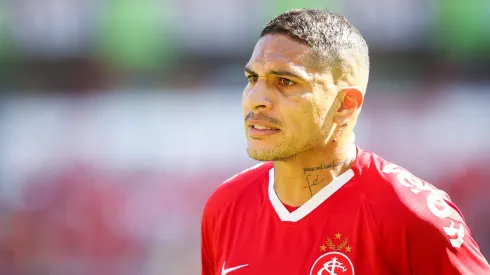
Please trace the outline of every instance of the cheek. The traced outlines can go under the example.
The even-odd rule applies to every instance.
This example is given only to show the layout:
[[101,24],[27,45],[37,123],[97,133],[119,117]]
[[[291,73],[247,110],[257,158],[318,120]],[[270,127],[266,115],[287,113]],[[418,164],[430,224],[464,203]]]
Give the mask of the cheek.
[[325,120],[326,114],[326,109],[322,107],[322,103],[318,99],[314,97],[312,93],[305,93],[298,97],[290,98],[290,102],[294,103],[292,107],[290,112],[286,112],[290,120],[288,124],[292,126],[289,128],[293,131],[288,133],[297,137],[308,137],[320,131],[323,126]]
[[311,114],[313,118],[313,119],[318,126],[318,127],[322,127],[325,123],[329,116],[328,113],[329,113],[329,109],[328,107],[329,103],[328,99],[324,98],[325,97],[321,97],[319,98],[314,98],[316,99],[311,102]]
[[293,124],[295,129],[296,135],[308,136],[315,132],[320,128],[322,123],[320,118],[317,114],[317,111],[309,104],[305,104],[303,103],[299,109],[298,107],[296,112],[295,112]]
[[302,108],[301,108],[303,116],[308,123],[311,124],[316,125],[318,128],[322,125],[324,120],[326,116],[326,110],[323,106],[323,103],[321,102],[316,98],[312,96],[307,97],[301,104]]

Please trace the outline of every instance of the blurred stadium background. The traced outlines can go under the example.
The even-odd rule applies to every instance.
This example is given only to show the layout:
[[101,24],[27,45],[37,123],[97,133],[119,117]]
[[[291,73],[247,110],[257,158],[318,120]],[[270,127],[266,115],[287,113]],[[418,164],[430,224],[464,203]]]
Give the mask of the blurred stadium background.
[[12,275],[143,274],[187,275],[199,274],[200,216],[205,200],[222,180],[255,163],[246,156],[240,103],[242,90],[246,84],[243,69],[263,25],[275,15],[294,7],[325,8],[346,15],[363,33],[371,49],[372,69],[366,102],[357,130],[357,142],[365,149],[372,150],[447,191],[462,211],[486,257],[490,257],[490,108],[490,0],[455,1],[441,0],[272,0],[265,1],[187,0],[3,0],[0,6],[0,274]]

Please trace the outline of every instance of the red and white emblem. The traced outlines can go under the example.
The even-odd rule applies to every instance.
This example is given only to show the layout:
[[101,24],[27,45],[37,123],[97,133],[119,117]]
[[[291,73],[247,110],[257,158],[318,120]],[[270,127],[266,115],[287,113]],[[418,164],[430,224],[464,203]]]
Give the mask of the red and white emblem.
[[344,254],[340,252],[328,252],[319,257],[315,262],[311,268],[310,275],[354,275],[354,268],[352,263],[350,259]]

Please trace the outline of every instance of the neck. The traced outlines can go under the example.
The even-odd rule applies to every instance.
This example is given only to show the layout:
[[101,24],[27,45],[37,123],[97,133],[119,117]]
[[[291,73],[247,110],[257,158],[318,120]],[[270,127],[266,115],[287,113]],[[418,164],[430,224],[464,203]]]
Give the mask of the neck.
[[317,150],[305,152],[298,155],[291,159],[284,161],[278,161],[274,163],[275,180],[274,188],[280,200],[284,203],[293,207],[301,206],[323,188],[351,167],[356,157],[356,147],[354,141],[353,132],[350,137],[346,136],[344,140],[331,141],[323,147]]

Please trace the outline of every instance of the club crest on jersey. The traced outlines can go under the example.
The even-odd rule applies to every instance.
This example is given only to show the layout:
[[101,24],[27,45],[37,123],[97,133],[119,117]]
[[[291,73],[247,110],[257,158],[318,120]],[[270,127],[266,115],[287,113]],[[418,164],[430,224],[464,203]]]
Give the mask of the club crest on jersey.
[[[348,238],[341,238],[342,234],[340,232],[336,234],[334,239],[328,238],[320,247],[320,251],[327,251],[327,247],[331,251],[324,254],[319,257],[314,263],[310,271],[310,275],[354,275],[354,268],[352,262],[349,258],[345,253],[350,253],[352,249],[348,242]],[[335,240],[339,240],[336,243]]]

